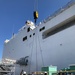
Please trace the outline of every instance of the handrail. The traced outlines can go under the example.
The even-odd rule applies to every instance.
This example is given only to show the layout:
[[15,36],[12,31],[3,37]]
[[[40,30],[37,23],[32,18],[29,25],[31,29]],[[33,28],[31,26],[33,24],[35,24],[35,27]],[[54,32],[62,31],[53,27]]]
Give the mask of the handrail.
[[72,0],[69,2],[64,6],[60,8],[51,15],[41,22],[42,23],[46,23],[47,21],[51,21],[50,20],[58,15],[70,7],[75,4],[75,0]]

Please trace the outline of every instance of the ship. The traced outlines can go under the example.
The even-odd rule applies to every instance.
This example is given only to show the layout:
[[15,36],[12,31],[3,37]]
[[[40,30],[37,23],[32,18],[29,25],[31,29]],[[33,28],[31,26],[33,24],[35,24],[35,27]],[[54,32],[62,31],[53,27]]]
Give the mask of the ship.
[[4,43],[3,54],[2,59],[2,63],[0,65],[0,73],[1,75],[4,74],[20,75],[20,74],[23,70],[27,72],[25,73],[29,73],[37,71],[41,71],[42,66],[43,67],[46,67],[51,65],[51,66],[53,65],[58,67],[58,70],[63,68],[66,67],[71,64],[75,64],[75,58],[74,60],[75,54],[75,1],[70,1],[68,4],[58,10],[53,14],[49,16],[44,20],[37,25],[31,21],[27,20],[25,24],[19,31],[17,34],[12,34],[14,35],[10,38],[12,39],[6,39]]

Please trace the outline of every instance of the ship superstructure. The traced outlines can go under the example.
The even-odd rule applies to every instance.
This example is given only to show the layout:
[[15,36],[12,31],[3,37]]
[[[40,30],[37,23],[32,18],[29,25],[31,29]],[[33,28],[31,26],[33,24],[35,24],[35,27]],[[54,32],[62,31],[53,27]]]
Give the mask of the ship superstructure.
[[75,32],[75,1],[69,3],[64,7],[60,9],[61,10],[55,12],[54,14],[50,16],[45,20],[38,25],[37,24],[37,28],[34,23],[30,21],[27,21],[25,25],[19,30],[18,34],[11,36],[13,37],[9,40],[6,40],[4,44],[3,57],[3,65],[5,62],[12,64],[15,68],[15,75],[19,75],[20,74],[22,70],[24,70],[28,73],[30,73],[36,71],[40,71],[42,66],[48,66],[53,65],[58,66],[58,70],[59,69],[66,67],[70,64],[74,64],[75,62],[74,58],[75,56],[75,34],[74,36]]

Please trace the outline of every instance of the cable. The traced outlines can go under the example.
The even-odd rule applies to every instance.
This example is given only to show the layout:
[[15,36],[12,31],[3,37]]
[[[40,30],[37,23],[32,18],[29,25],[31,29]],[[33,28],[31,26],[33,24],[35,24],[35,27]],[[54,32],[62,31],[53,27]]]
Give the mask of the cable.
[[39,38],[39,37],[38,35],[38,40],[40,49],[41,55],[43,65],[44,67],[44,63],[43,56],[41,46]]
[[33,14],[35,25],[38,18],[38,0],[35,0],[34,3],[34,10]]
[[34,0],[34,11],[38,10],[38,0]]
[[31,52],[31,57],[29,69],[29,74],[31,70],[31,66],[32,56],[33,51],[34,41],[34,36],[33,38],[33,42]]
[[[38,71],[38,66],[37,55],[37,35],[36,36],[36,71]],[[37,29],[36,28],[36,32],[37,34]]]
[[[43,65],[41,66],[44,66],[44,63],[42,51],[40,42],[39,37],[40,36],[36,35],[36,71],[38,71],[38,66],[37,55],[37,40],[39,42],[40,54],[41,52],[42,63]],[[38,31],[36,30],[37,35],[38,33]]]

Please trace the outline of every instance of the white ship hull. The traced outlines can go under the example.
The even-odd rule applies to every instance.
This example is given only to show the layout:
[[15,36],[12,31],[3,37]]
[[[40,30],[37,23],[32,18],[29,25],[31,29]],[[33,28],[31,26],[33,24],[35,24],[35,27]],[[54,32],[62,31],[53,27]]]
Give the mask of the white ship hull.
[[[19,75],[22,69],[26,71],[27,73],[36,71],[40,71],[41,69],[41,67],[46,66],[54,65],[58,67],[58,69],[60,69],[66,67],[71,64],[75,64],[75,59],[74,61],[75,53],[75,4],[73,4],[73,5],[67,8],[55,16],[51,20],[47,19],[50,21],[43,21],[46,23],[43,23],[33,30],[32,30],[28,32],[27,31],[27,30],[29,26],[28,26],[24,29],[20,30],[18,34],[13,36],[13,37],[9,42],[4,44],[3,59],[7,58],[10,59],[15,60],[19,60],[21,58],[28,56],[28,64],[27,66],[23,66],[18,64],[16,65],[15,63],[15,75]],[[27,37],[25,40],[24,38],[27,36]],[[35,32],[35,36],[34,34]]]

